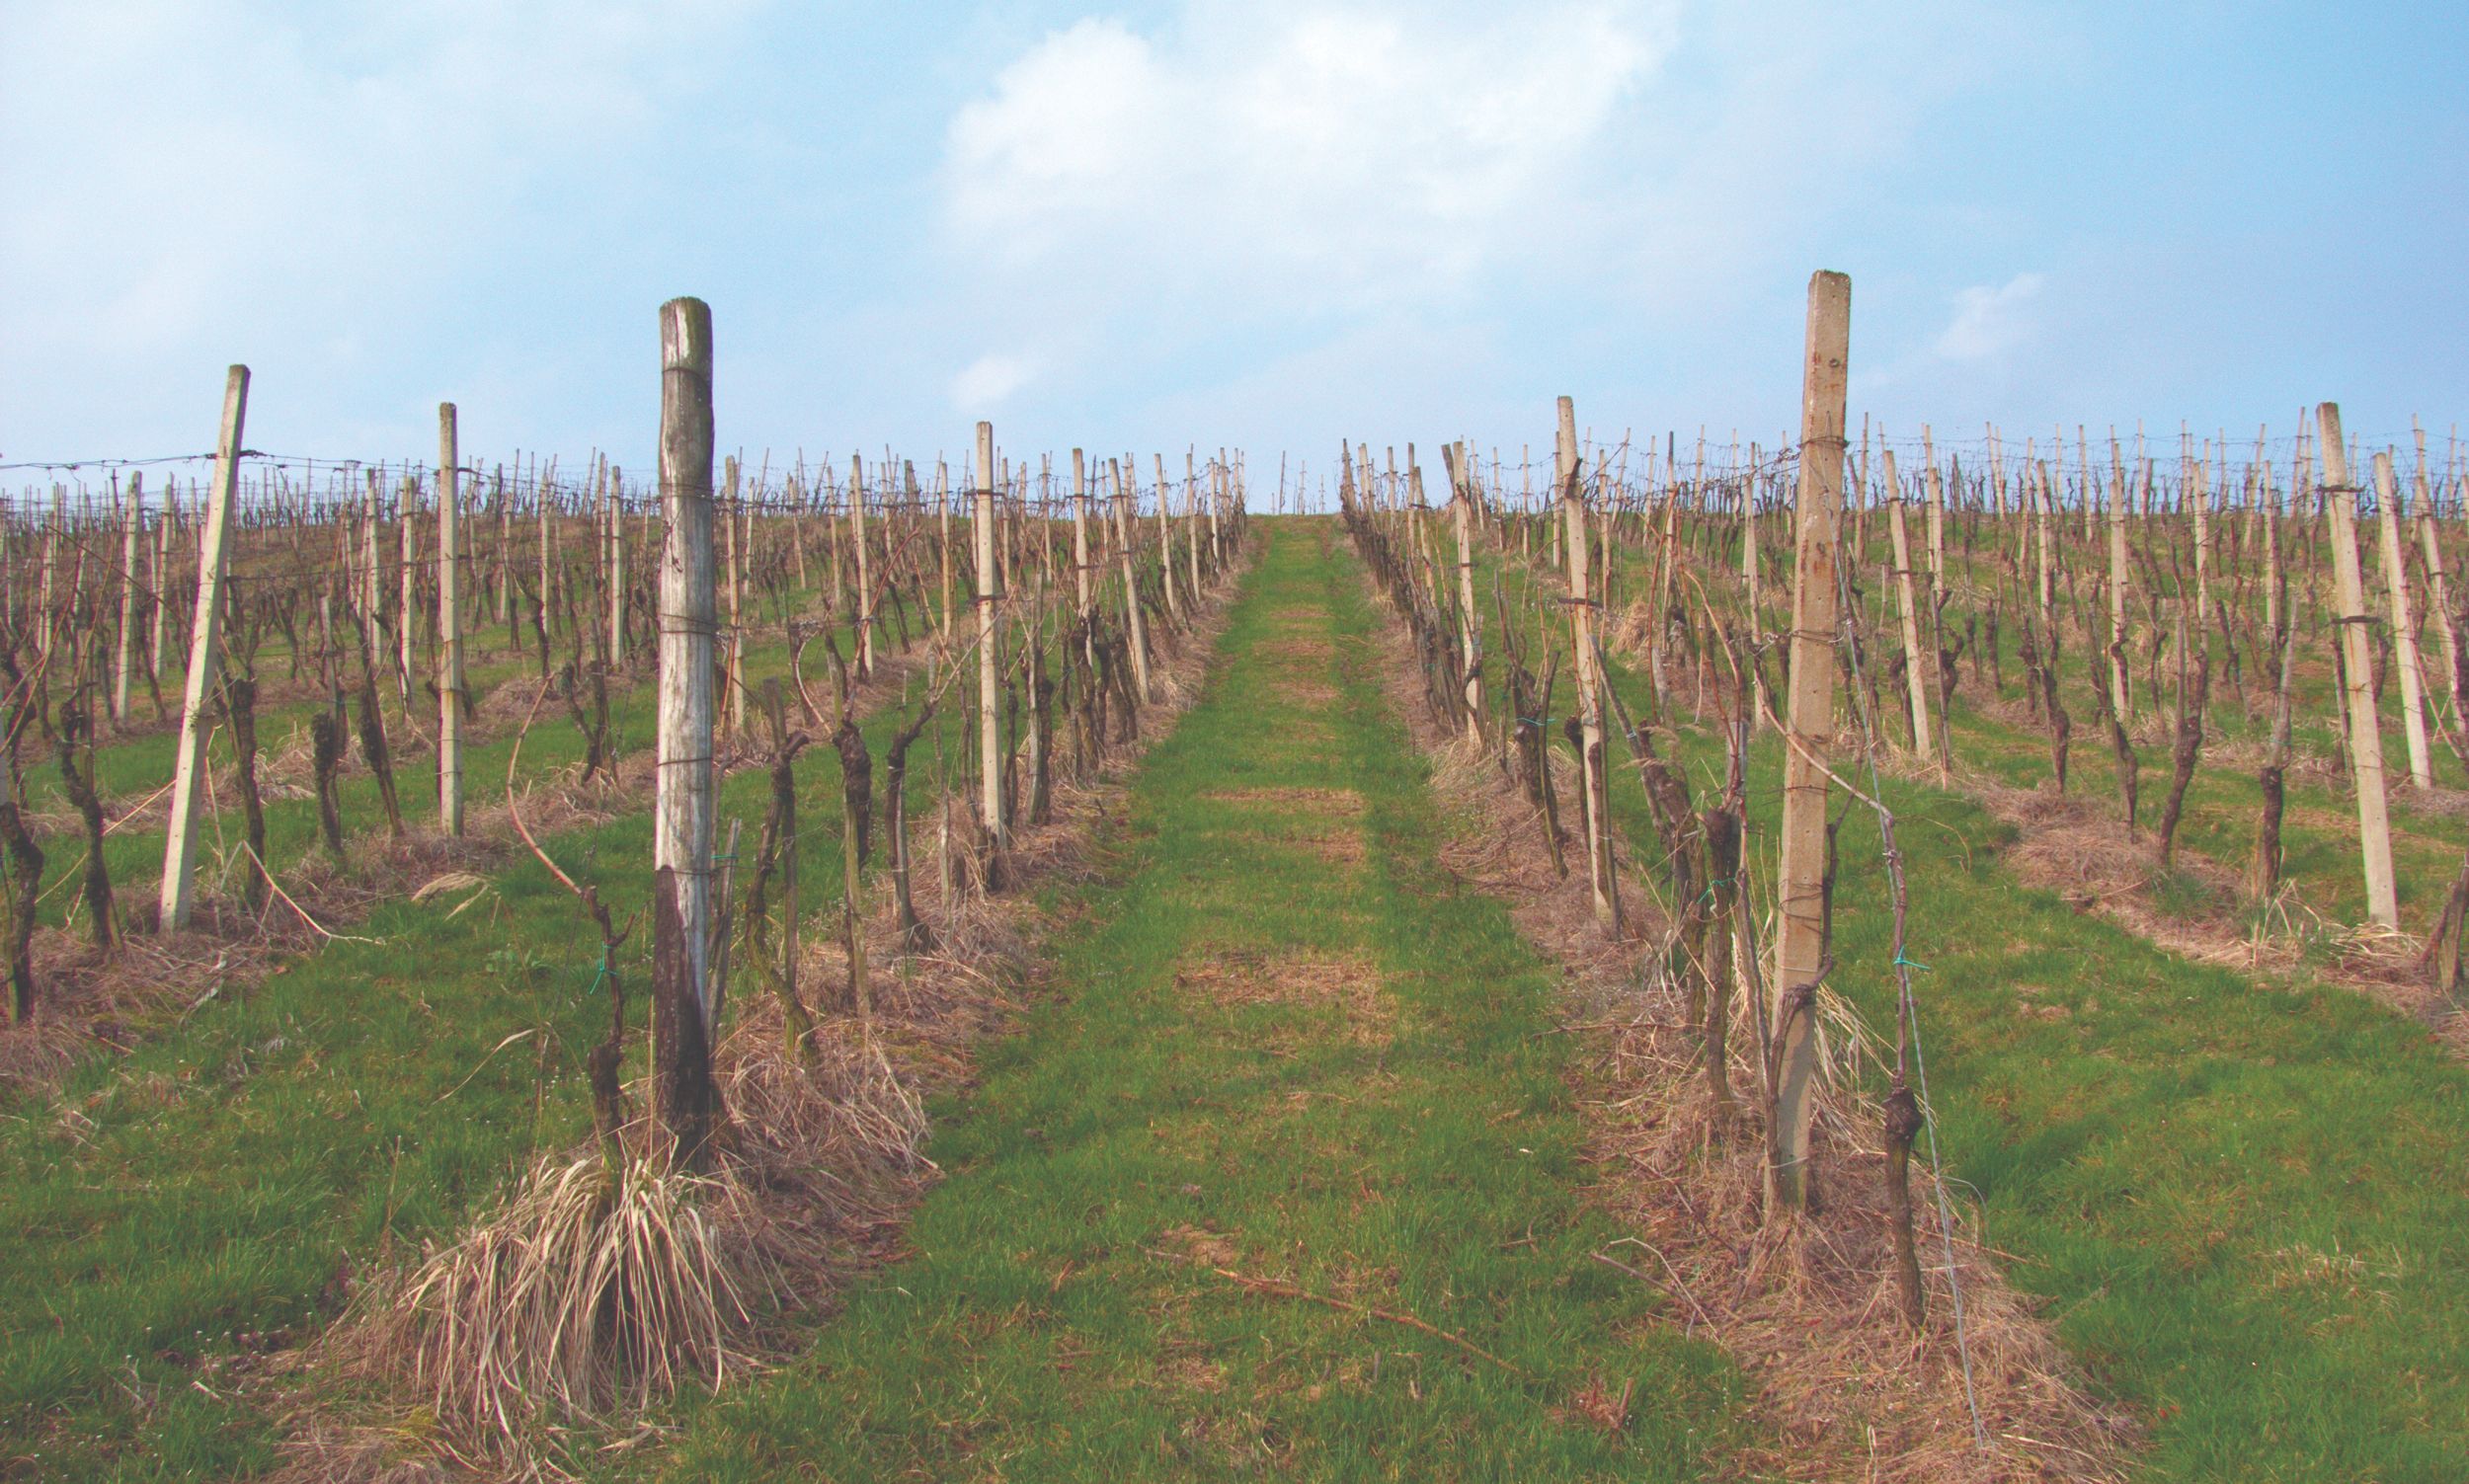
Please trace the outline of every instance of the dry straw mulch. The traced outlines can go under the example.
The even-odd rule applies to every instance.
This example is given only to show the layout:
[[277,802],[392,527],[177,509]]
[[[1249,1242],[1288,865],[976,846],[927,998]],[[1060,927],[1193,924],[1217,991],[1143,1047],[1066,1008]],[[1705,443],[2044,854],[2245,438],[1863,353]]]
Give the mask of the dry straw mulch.
[[[1460,830],[1442,857],[1454,874],[1506,900],[1522,933],[1564,971],[1578,1098],[1599,1182],[1590,1193],[1629,1232],[1601,1257],[1667,1292],[1667,1322],[1721,1344],[1751,1374],[1754,1410],[1772,1442],[1732,1461],[1739,1476],[1831,1481],[2122,1480],[2138,1430],[2130,1419],[2095,1403],[2031,1304],[2008,1287],[1954,1201],[1955,1229],[1943,1230],[1927,1159],[1914,1160],[1913,1185],[1929,1312],[1923,1332],[1911,1334],[1897,1315],[1885,1207],[1874,1040],[1848,1004],[1829,994],[1820,1000],[1824,1085],[1815,1142],[1816,1214],[1769,1226],[1761,1219],[1762,1138],[1755,1117],[1754,1030],[1739,1002],[1728,1039],[1735,1109],[1716,1113],[1682,984],[1661,971],[1662,914],[1634,879],[1624,882],[1634,937],[1612,943],[1595,924],[1579,846],[1564,847],[1572,872],[1553,873],[1539,817],[1486,756],[1428,716],[1403,625],[1392,614],[1380,638],[1393,702],[1434,763],[1434,792]],[[1956,1340],[1947,1257],[1951,1243],[1985,1448],[1976,1444]]]

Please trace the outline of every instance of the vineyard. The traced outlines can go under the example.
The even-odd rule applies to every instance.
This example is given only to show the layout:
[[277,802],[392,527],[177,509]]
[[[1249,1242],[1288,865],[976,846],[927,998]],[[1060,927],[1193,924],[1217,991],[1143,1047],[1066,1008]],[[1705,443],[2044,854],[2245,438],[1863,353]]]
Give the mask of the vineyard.
[[467,454],[448,404],[433,456],[335,463],[250,449],[248,369],[231,368],[213,455],[46,468],[0,519],[0,917],[10,987],[0,1090],[0,1479],[1328,1478],[2441,1481],[2469,1476],[2469,602],[2452,588],[2469,513],[2459,449],[2356,444],[2333,402],[2252,431],[1855,426],[1850,280],[1811,279],[1798,417],[1770,440],[1592,429],[1560,398],[1548,450],[1348,442],[1325,467],[1229,450],[1022,452],[980,422],[966,454],[725,452],[710,311],[686,298],[660,311],[658,464]]

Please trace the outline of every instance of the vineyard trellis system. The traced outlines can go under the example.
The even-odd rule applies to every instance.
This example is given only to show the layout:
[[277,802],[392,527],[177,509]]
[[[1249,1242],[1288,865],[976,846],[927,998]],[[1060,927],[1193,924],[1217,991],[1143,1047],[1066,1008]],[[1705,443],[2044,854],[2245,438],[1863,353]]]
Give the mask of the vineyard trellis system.
[[[467,1448],[515,1445],[535,1421],[645,1407],[689,1376],[715,1383],[757,1348],[756,1295],[814,1255],[810,1219],[763,1203],[823,1203],[803,1139],[848,1127],[815,1111],[883,1065],[881,984],[963,954],[973,907],[1037,883],[1021,841],[1137,745],[1185,675],[1253,540],[1242,457],[1184,460],[1072,450],[1069,470],[1005,456],[983,422],[959,470],[880,453],[755,463],[719,452],[709,310],[685,298],[662,307],[660,451],[649,483],[608,462],[467,462],[456,406],[441,405],[434,465],[273,460],[246,447],[249,371],[232,366],[212,457],[109,466],[104,486],[30,491],[0,515],[0,840],[15,1082],[39,1087],[75,1042],[164,1030],[219,992],[164,972],[163,944],[257,945],[246,973],[274,973],[285,947],[340,941],[378,898],[484,885],[463,869],[527,852],[572,896],[605,1030],[585,1055],[592,1136],[538,1157],[505,1207],[401,1272],[363,1312]],[[1850,280],[1823,273],[1810,283],[1800,428],[1772,446],[1594,439],[1561,397],[1547,486],[1459,440],[1443,447],[1446,513],[1430,504],[1417,458],[1346,443],[1333,466],[1338,520],[1408,633],[1423,705],[1531,811],[1548,870],[1584,888],[1593,925],[1682,996],[1711,1138],[1757,1142],[1762,1219],[1783,1226],[1817,1211],[1841,825],[1852,808],[1874,818],[1892,921],[1892,1027],[1874,1099],[1897,1313],[1915,1331],[1930,1321],[1925,1202],[1957,1269],[1922,1052],[1921,926],[1883,779],[1914,778],[2121,831],[2142,892],[2208,892],[2260,963],[2327,948],[2348,977],[2425,1013],[2457,1011],[2469,966],[2469,664],[2448,558],[2469,531],[2469,475],[2457,454],[2354,448],[2329,401],[2286,439],[2182,435],[2173,459],[2137,431],[1897,441],[1849,423]],[[544,814],[641,809],[653,821],[642,870],[577,858]],[[915,1162],[921,1119],[908,1085],[873,1092],[872,1159]],[[728,820],[720,787],[733,770],[763,773],[761,808]],[[544,713],[572,729],[572,747],[522,765]],[[1651,830],[1622,828],[1614,771],[1632,772]],[[96,988],[135,962],[161,1002]],[[435,814],[403,783],[409,766],[433,770]],[[1751,788],[1758,747],[1779,760],[1780,788]],[[804,786],[821,773],[833,786],[819,829]],[[504,765],[503,811],[471,793]],[[2341,859],[2291,846],[2332,829]],[[1305,502],[1282,468],[1274,509]],[[839,900],[809,915],[815,874]]]

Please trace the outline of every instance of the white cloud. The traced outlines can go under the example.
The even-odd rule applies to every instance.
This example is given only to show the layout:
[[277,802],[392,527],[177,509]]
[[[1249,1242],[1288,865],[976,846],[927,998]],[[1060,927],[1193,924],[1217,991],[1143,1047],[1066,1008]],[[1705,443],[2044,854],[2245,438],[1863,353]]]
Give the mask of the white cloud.
[[1934,343],[1934,351],[1943,358],[1960,361],[1975,361],[1993,358],[2027,341],[2038,327],[2033,310],[2044,286],[2044,276],[2038,273],[2023,272],[1999,286],[1970,286],[1954,294],[1955,313]]
[[626,158],[709,70],[717,43],[752,0],[711,7],[694,0],[420,0],[374,8],[283,4],[283,0],[27,0],[4,7],[10,44],[0,56],[0,155],[11,160],[9,212],[0,217],[0,303],[16,330],[3,374],[19,416],[33,393],[48,399],[13,437],[69,452],[158,413],[208,429],[222,362],[242,358],[284,371],[284,400],[300,408],[312,381],[329,391],[383,372],[382,359],[427,337],[445,343],[477,280],[501,270],[510,239],[534,244],[578,232],[577,196],[607,179],[599,162]]
[[1510,14],[1367,0],[1335,5],[1191,0],[1172,24],[1147,35],[1112,20],[1088,19],[1047,37],[996,75],[989,93],[962,107],[947,129],[944,217],[958,252],[992,259],[1030,279],[1065,271],[1111,291],[1140,286],[1273,293],[1285,307],[1406,295],[1462,284],[1480,268],[1544,242],[1579,185],[1577,163],[1671,47],[1669,12],[1644,0],[1559,0]]
[[964,413],[990,412],[1029,382],[1038,371],[1038,362],[1033,357],[990,352],[980,356],[954,378],[951,385],[951,399],[955,407]]

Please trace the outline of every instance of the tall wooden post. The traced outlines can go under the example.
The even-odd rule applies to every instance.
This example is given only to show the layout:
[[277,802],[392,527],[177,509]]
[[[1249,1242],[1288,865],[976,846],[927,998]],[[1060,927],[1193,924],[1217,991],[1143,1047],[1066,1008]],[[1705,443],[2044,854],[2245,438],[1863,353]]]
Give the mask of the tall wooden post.
[[357,605],[364,638],[377,630],[383,599],[379,544],[381,521],[381,474],[372,467],[366,473],[363,501],[361,551],[362,572]]
[[127,722],[134,652],[132,631],[136,613],[137,566],[143,517],[143,473],[139,471],[132,474],[124,508],[121,568],[121,589],[112,708],[114,723],[123,725]]
[[457,416],[453,403],[439,405],[438,522],[438,636],[440,645],[438,773],[440,825],[448,835],[459,836],[463,831],[461,729],[464,685],[460,582],[460,499]]
[[854,645],[857,661],[857,673],[861,678],[872,674],[875,667],[874,628],[865,508],[865,496],[860,455],[852,453],[849,488],[851,544],[853,549],[856,580],[855,613],[858,630]]
[[2398,928],[2397,898],[2389,832],[2385,770],[2377,713],[2371,687],[2372,660],[2355,528],[2355,487],[2351,482],[2338,405],[2327,401],[2318,406],[2323,496],[2330,535],[2343,663],[2343,685],[2350,757],[2360,822],[2362,868],[2370,919],[2386,927]]
[[724,483],[715,517],[723,523],[727,535],[725,581],[728,603],[729,632],[726,676],[728,733],[735,738],[744,731],[746,691],[744,663],[745,635],[742,612],[749,532],[741,530],[740,460],[734,455],[723,459]]
[[1472,476],[1466,469],[1463,445],[1451,464],[1456,497],[1453,503],[1462,632],[1461,637],[1468,737],[1479,742],[1481,736],[1482,687],[1480,670],[1481,649],[1478,610],[1475,604],[1471,520],[1475,494]]
[[[627,598],[626,550],[621,470],[612,464],[607,468],[606,493],[605,571],[608,596],[608,654],[611,666],[622,665],[626,659],[626,614]],[[708,506],[710,482],[707,470],[702,484]],[[707,325],[709,311],[702,312]]]
[[250,373],[245,365],[230,366],[213,479],[200,545],[200,566],[160,893],[159,929],[167,933],[185,928],[191,917],[199,805],[206,767],[206,708],[215,692],[220,656],[219,634],[224,581],[228,572],[229,520],[236,494]]
[[1823,755],[1833,728],[1834,647],[1837,638],[1838,529],[1842,505],[1851,283],[1847,274],[1820,271],[1810,279],[1806,328],[1802,429],[1796,508],[1797,531],[1778,897],[1782,924],[1769,1016],[1776,1067],[1766,1190],[1770,1213],[1805,1210],[1809,1197],[1807,1170],[1817,1052],[1815,999],[1823,970],[1827,775]]
[[165,512],[156,525],[151,574],[155,596],[149,634],[148,673],[159,678],[162,670],[168,617],[172,598],[171,570],[171,533],[176,521],[177,493],[174,483],[167,478],[164,491]]
[[1008,831],[1004,801],[999,697],[998,634],[994,439],[991,422],[980,421],[976,427],[974,542],[979,621],[980,758],[982,777],[981,817],[997,863],[1007,855]]
[[[497,527],[497,540],[494,561],[494,590],[497,625],[507,631],[509,649],[518,651],[519,647],[515,631],[511,590],[512,567],[512,517],[503,464],[494,467],[491,492],[491,505]],[[519,480],[520,467],[518,461],[517,473]]]
[[1115,484],[1115,533],[1121,574],[1124,585],[1130,647],[1139,697],[1145,702],[1152,695],[1145,620],[1139,597],[1134,550],[1136,532],[1131,493],[1123,463],[1110,460]]
[[940,630],[947,644],[952,640],[954,632],[953,565],[949,483],[945,463],[938,458],[935,479],[935,496],[939,527],[940,588]]
[[1075,582],[1076,615],[1085,626],[1092,612],[1092,583],[1093,577],[1088,539],[1086,466],[1084,451],[1075,447],[1073,451],[1073,545]]
[[2130,573],[2125,517],[2128,497],[2121,452],[2113,433],[2111,439],[2111,475],[2107,513],[2110,566],[2109,612],[2111,631],[2108,653],[2110,668],[2111,702],[2120,729],[2129,724],[2128,666],[2124,658]]
[[[1200,531],[1202,501],[1199,484],[1193,471],[1191,451],[1187,448],[1186,491],[1186,543],[1188,559],[1190,592],[1196,605],[1201,591],[1203,566]],[[1208,506],[1214,533],[1218,508],[1222,503],[1224,479],[1223,462],[1213,467],[1212,497]],[[1211,564],[1215,565],[1215,543],[1213,538]]]
[[545,478],[535,471],[534,498],[537,508],[537,602],[543,652],[541,659],[542,672],[545,679],[547,664],[545,633],[550,614],[555,612],[556,595],[552,588],[552,552],[553,542],[552,515],[556,501],[553,462]]
[[1156,525],[1160,557],[1161,586],[1168,615],[1177,625],[1181,621],[1181,606],[1168,496],[1169,488],[1161,453],[1154,455],[1157,493],[1157,508]]
[[2464,697],[2459,693],[2460,667],[2460,635],[2449,602],[2444,560],[2438,543],[2435,517],[2430,502],[2422,501],[2416,522],[2429,584],[2429,608],[2436,620],[2444,651],[2443,691],[2448,696],[2456,719],[2462,717]]
[[1588,526],[1574,428],[1572,400],[1564,395],[1558,402],[1559,435],[1557,475],[1568,564],[1566,602],[1570,615],[1581,735],[1580,781],[1587,839],[1591,900],[1598,925],[1609,935],[1618,936],[1620,919],[1617,883],[1611,865],[1610,828],[1605,810],[1604,768],[1606,760],[1600,685],[1594,641],[1594,604],[1588,565]]
[[2393,629],[2394,660],[2400,673],[2402,710],[2412,785],[2419,790],[2431,790],[2433,783],[2416,628],[2401,527],[2400,500],[2389,453],[2377,453],[2372,461],[2377,495],[2380,550]]
[[660,316],[663,376],[659,486],[665,526],[660,577],[654,918],[653,1028],[656,1117],[685,1165],[701,1163],[714,1106],[709,1067],[711,876],[714,834],[714,763],[713,649],[716,618],[713,549],[713,351],[710,312],[701,300],[680,297],[663,305]]
[[1891,447],[1883,452],[1891,547],[1901,611],[1901,624],[1909,701],[1913,722],[1914,751],[1920,756],[1935,756],[1929,696],[1929,677],[1937,667],[1934,658],[1924,662],[1906,516],[1906,502]]
[[401,481],[398,492],[401,560],[400,579],[398,684],[407,714],[416,658],[415,636],[417,608],[417,526],[415,520],[418,485],[408,476]]

